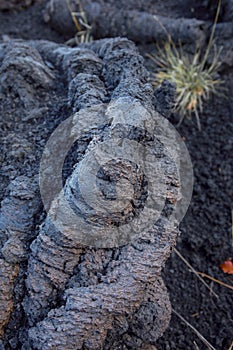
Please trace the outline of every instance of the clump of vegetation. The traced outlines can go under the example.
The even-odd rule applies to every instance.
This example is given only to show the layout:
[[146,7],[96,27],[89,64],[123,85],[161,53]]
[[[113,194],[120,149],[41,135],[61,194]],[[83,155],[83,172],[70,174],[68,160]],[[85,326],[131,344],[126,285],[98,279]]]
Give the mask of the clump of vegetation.
[[[152,74],[153,83],[152,84],[156,86],[160,85],[164,79],[171,81],[176,85],[177,95],[175,107],[175,111],[179,113],[180,117],[179,126],[187,114],[189,117],[194,113],[197,121],[198,129],[201,130],[201,126],[199,114],[203,109],[203,101],[208,100],[211,94],[217,94],[219,90],[218,88],[222,82],[217,76],[218,70],[220,66],[219,54],[213,44],[213,38],[220,9],[221,1],[219,1],[213,27],[207,48],[203,57],[198,49],[193,56],[188,55],[183,52],[181,47],[177,49],[172,39],[170,34],[166,32],[168,36],[168,40],[163,49],[158,48],[158,56],[148,55],[156,64],[159,68],[158,72]],[[214,53],[211,65],[207,67],[207,59],[208,61],[210,50],[214,47]],[[163,27],[165,31],[167,30]]]
[[[71,15],[72,19],[77,30],[74,40],[72,39],[71,38],[71,43],[75,40],[75,44],[86,43],[91,42],[93,39],[91,35],[91,32],[92,28],[90,24],[88,22],[86,14],[84,10],[83,9],[82,4],[80,0],[78,0],[79,9],[80,11],[79,12],[75,12],[73,11],[69,0],[66,0],[67,6]],[[67,44],[69,45],[70,43],[68,40]]]

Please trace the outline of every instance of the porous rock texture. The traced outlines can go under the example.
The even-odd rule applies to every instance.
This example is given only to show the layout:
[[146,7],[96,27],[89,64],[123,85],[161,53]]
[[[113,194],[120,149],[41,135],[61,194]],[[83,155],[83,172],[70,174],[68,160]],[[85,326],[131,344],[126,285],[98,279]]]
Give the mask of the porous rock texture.
[[[158,141],[140,128],[140,123],[136,126],[119,122],[112,116],[111,103],[119,111],[126,100],[130,110],[136,113],[141,106],[149,111],[155,108],[166,116],[171,102],[172,88],[164,84],[164,96],[160,90],[155,96],[142,59],[132,42],[123,38],[100,40],[84,46],[71,48],[46,41],[10,41],[0,45],[0,93],[2,121],[2,168],[4,172],[2,186],[9,184],[2,199],[0,218],[1,248],[0,265],[1,285],[0,332],[1,338],[0,349],[90,349],[151,349],[169,324],[171,310],[167,291],[160,276],[161,270],[174,244],[178,230],[175,220],[170,220],[170,215],[179,197],[179,183],[177,171],[173,161]],[[66,157],[63,168],[64,195],[71,207],[86,225],[105,228],[123,225],[140,214],[148,194],[146,175],[134,163],[115,159],[100,168],[97,178],[101,196],[110,203],[115,199],[115,186],[118,181],[125,193],[133,187],[134,195],[125,212],[115,211],[113,215],[95,213],[80,194],[79,176],[84,173],[88,179],[91,169],[83,166],[95,148],[111,138],[113,134],[119,138],[129,139],[151,147],[153,154],[164,170],[166,187],[166,203],[159,219],[135,239],[120,246],[106,248],[85,246],[68,230],[59,230],[52,213],[57,204],[52,187],[47,210],[48,216],[42,209],[38,181],[39,162],[47,139],[53,130],[63,121],[70,117],[73,132],[87,109],[89,118],[89,128],[84,130]],[[59,159],[59,150],[66,147],[66,141],[58,136],[57,143],[63,147],[54,146],[57,151],[56,158]],[[53,168],[48,165],[46,176],[53,178]]]

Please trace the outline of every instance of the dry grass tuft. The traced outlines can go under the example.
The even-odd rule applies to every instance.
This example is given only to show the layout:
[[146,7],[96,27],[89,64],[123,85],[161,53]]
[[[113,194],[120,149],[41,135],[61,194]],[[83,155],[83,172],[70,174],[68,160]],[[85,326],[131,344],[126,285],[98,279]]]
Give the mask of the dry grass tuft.
[[89,25],[85,11],[83,9],[82,5],[81,0],[78,0],[79,10],[81,11],[77,12],[74,12],[71,7],[70,1],[66,0],[66,3],[77,31],[75,38],[73,38],[67,42],[67,45],[72,44],[75,40],[75,44],[86,43],[93,41],[93,39],[91,33],[92,28],[91,25]]
[[[158,53],[156,56],[152,55],[147,55],[156,65],[158,67],[157,72],[152,74],[153,83],[157,88],[165,79],[174,83],[177,91],[177,95],[175,107],[175,111],[180,114],[180,125],[185,116],[195,115],[197,121],[198,129],[201,130],[201,126],[199,114],[203,109],[203,102],[209,99],[211,94],[219,94],[219,89],[217,89],[223,82],[217,78],[219,68],[221,64],[219,60],[219,54],[213,44],[213,38],[221,4],[221,0],[220,0],[218,6],[213,27],[204,57],[201,55],[200,50],[196,50],[195,54],[191,56],[183,52],[181,47],[177,49],[170,35],[160,22],[161,25],[167,33],[168,39],[163,48],[158,48]],[[207,59],[208,61],[210,50],[214,47],[214,54],[211,65],[207,67]]]

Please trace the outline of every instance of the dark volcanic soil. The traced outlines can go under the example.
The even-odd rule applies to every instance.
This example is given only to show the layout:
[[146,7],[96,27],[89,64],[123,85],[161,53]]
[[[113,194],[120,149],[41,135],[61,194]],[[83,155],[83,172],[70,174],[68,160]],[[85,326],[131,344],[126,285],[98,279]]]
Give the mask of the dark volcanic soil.
[[[225,275],[218,266],[226,259],[233,258],[232,238],[231,234],[232,226],[231,214],[233,193],[232,171],[233,157],[233,124],[232,120],[233,112],[233,69],[226,69],[221,74],[221,79],[225,80],[227,90],[225,97],[215,96],[209,102],[205,104],[204,111],[200,116],[202,131],[198,131],[194,120],[186,119],[178,130],[184,138],[192,159],[194,169],[195,181],[192,201],[188,212],[180,226],[181,234],[178,240],[177,249],[197,271],[203,272],[230,285],[233,285],[232,275]],[[233,292],[229,288],[221,286],[206,279],[207,283],[218,296],[218,299],[204,286],[174,252],[167,263],[162,276],[170,293],[170,298],[173,309],[180,314],[192,325],[218,350],[228,350],[233,339]],[[63,43],[66,39],[43,23],[42,15],[43,1],[27,9],[22,9],[15,12],[0,12],[0,33],[5,41],[7,35],[15,38],[32,39],[45,39]],[[158,350],[175,350],[208,349],[187,325],[185,325],[174,313],[169,327],[162,338],[158,342]],[[203,20],[207,16],[200,2],[188,1],[189,5],[179,7],[176,1],[167,1],[167,8],[170,12],[170,16],[178,17],[182,15],[188,17],[195,16]],[[152,46],[143,46],[143,54],[148,53]],[[178,123],[176,117],[172,115],[169,120],[174,124]],[[162,8],[161,2],[159,2],[158,11]],[[151,69],[151,63],[146,63]]]
[[[232,256],[231,219],[232,197],[232,169],[233,159],[232,155],[233,131],[232,114],[233,110],[232,99],[222,99],[215,97],[206,106],[201,116],[202,131],[198,132],[195,127],[195,121],[186,120],[179,130],[182,136],[184,136],[193,162],[195,181],[192,200],[188,212],[180,226],[181,233],[177,246],[179,251],[197,271],[200,271],[232,285],[232,277],[224,275],[219,266],[223,261]],[[211,293],[196,277],[174,252],[166,265],[163,275],[166,284],[170,292],[170,296],[173,308],[186,318],[192,325],[202,333],[216,349],[228,349],[232,341],[233,317],[232,290],[207,281],[219,298],[214,297]],[[169,329],[159,341],[160,349],[195,349],[193,342],[196,341],[200,349],[206,349],[195,336],[191,330],[186,326],[173,314]],[[221,76],[227,81],[229,97],[233,92],[233,74]]]

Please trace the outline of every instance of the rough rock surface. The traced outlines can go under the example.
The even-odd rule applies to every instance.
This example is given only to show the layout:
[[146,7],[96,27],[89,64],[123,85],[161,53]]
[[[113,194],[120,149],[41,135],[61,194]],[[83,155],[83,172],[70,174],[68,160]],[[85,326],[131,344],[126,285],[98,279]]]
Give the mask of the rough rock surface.
[[2,337],[4,333],[4,326],[8,323],[10,316],[11,313],[13,309],[13,285],[14,279],[17,275],[18,271],[18,266],[7,263],[4,259],[0,259],[0,271],[1,285],[0,300],[1,304],[0,311],[0,336]]
[[[126,39],[117,38],[101,40],[78,48],[71,48],[45,41],[10,41],[0,46],[0,82],[1,112],[10,106],[14,112],[6,114],[8,124],[2,137],[8,150],[9,140],[5,134],[15,131],[19,140],[23,130],[27,138],[21,146],[5,153],[3,160],[3,169],[8,169],[11,159],[15,160],[15,167],[4,179],[3,184],[11,182],[3,200],[0,220],[1,238],[1,274],[3,278],[3,289],[0,297],[3,301],[3,310],[0,315],[3,344],[6,349],[137,349],[142,349],[149,344],[153,345],[168,325],[171,311],[167,292],[159,274],[174,244],[177,233],[176,223],[169,218],[179,196],[179,185],[177,172],[172,161],[158,142],[139,127],[117,122],[109,105],[120,109],[125,99],[135,113],[140,105],[147,110],[152,110],[155,102],[157,110],[167,115],[171,100],[165,103],[160,90],[155,97],[146,70],[134,44]],[[51,186],[51,197],[49,201],[49,216],[42,212],[37,177],[40,157],[46,141],[52,130],[64,120],[71,116],[72,130],[76,130],[81,117],[88,110],[94,113],[88,113],[90,128],[84,131],[66,157],[63,169],[64,196],[87,226],[94,220],[97,225],[120,225],[139,215],[146,197],[147,186],[143,173],[132,163],[117,159],[102,167],[98,174],[98,185],[102,196],[110,202],[115,198],[115,184],[119,181],[124,192],[134,188],[134,200],[123,214],[116,210],[113,215],[102,216],[93,212],[80,196],[78,176],[83,172],[83,165],[96,147],[114,135],[150,146],[164,171],[167,189],[165,206],[160,218],[138,238],[120,247],[102,248],[82,246],[70,232],[58,229],[51,218],[56,204]],[[52,167],[48,166],[47,178],[53,177]],[[63,139],[58,139],[62,145],[61,149],[67,147]],[[96,116],[95,107],[101,108]],[[54,144],[55,150],[59,151],[59,147]],[[21,169],[22,160],[26,167]],[[87,178],[89,168],[85,168]],[[170,89],[165,83],[164,89]]]

